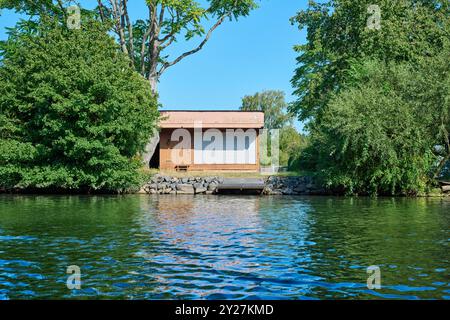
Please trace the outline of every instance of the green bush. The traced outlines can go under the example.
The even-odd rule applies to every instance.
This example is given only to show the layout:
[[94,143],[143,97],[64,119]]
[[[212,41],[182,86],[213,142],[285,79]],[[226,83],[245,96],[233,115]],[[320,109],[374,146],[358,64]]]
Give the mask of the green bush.
[[430,134],[426,116],[430,110],[424,110],[423,105],[413,97],[414,87],[417,74],[408,65],[387,65],[382,62],[371,61],[355,65],[351,73],[347,86],[331,100],[320,123],[316,125],[311,135],[311,144],[304,153],[303,162],[304,168],[315,171],[328,187],[343,188],[347,193],[380,194],[393,194],[414,195],[425,191],[430,177],[430,171],[437,158],[432,154],[433,138]]
[[82,30],[72,30],[56,25],[43,25],[35,32],[15,33],[3,46],[0,70],[0,189],[38,189],[86,191],[116,191],[130,188],[139,183],[140,160],[139,155],[149,138],[158,118],[156,98],[151,95],[148,83],[131,68],[127,57],[122,54],[112,38],[95,22],[84,23]]

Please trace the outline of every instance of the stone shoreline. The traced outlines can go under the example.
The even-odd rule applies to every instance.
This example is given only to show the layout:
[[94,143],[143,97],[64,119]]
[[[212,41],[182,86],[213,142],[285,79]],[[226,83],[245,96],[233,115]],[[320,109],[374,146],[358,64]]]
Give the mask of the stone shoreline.
[[[159,174],[152,177],[141,189],[139,193],[146,194],[216,194],[220,184],[224,182],[224,178],[219,176],[203,177],[185,177],[181,178],[159,175]],[[314,183],[313,178],[308,176],[289,177],[275,176],[269,176],[263,179],[265,185],[262,195],[324,195],[331,193]]]

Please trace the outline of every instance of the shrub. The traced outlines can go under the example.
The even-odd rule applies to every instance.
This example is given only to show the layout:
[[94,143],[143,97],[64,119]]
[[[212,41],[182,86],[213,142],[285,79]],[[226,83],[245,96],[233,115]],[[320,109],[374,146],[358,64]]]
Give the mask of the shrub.
[[32,33],[20,33],[10,37],[3,47],[0,69],[0,189],[55,189],[85,191],[115,191],[132,187],[140,181],[137,170],[140,166],[139,155],[149,138],[158,118],[156,98],[151,95],[148,83],[131,68],[127,57],[122,54],[112,38],[95,22],[84,23],[82,30],[69,30],[63,26],[45,24]]
[[426,116],[429,111],[423,109],[423,104],[411,99],[414,79],[417,74],[408,65],[386,65],[382,62],[370,61],[355,66],[349,79],[348,86],[344,88],[331,101],[323,115],[322,121],[314,129],[311,136],[311,144],[304,153],[305,169],[315,170],[329,187],[342,188],[348,193],[381,194],[395,194],[414,195],[425,191],[429,179],[430,171],[437,158],[432,154],[433,139],[429,131]]

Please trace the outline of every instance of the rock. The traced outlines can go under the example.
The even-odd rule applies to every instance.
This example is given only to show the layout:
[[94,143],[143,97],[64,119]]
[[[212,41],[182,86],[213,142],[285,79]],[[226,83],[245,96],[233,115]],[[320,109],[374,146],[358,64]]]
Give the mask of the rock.
[[284,195],[293,195],[294,193],[294,191],[290,188],[286,188],[282,190],[281,189],[281,193]]
[[[199,177],[194,177],[190,176],[179,178],[157,174],[152,177],[148,183],[144,185],[138,193],[159,194],[215,194],[219,185],[224,182],[224,178],[215,176]],[[309,176],[293,177],[269,176],[264,179],[265,185],[263,194],[277,195],[316,194],[325,194],[327,191],[315,182],[313,178]]]
[[196,183],[192,186],[194,186],[194,189],[203,188],[203,184],[199,183]]
[[193,186],[195,190],[195,192],[196,194],[203,193],[207,191],[207,187],[206,189],[203,185],[203,183],[195,183]]
[[195,194],[199,194],[204,193],[208,190],[207,189],[203,187],[199,188],[196,188],[195,190]]
[[207,190],[210,191],[215,191],[217,189],[218,185],[217,183],[213,182],[211,182],[208,186]]
[[305,193],[307,190],[305,185],[302,184],[298,185],[298,186],[294,188],[294,191],[298,193]]
[[170,193],[172,190],[173,189],[169,187],[165,187],[167,188],[163,189],[163,193],[166,194],[170,194]]
[[193,194],[195,193],[193,185],[189,184],[180,184],[178,185],[177,186],[177,194]]
[[158,190],[162,190],[166,189],[168,185],[165,183],[161,183],[159,184],[158,185]]
[[282,195],[283,193],[281,191],[277,190],[272,190],[270,194],[271,195]]
[[148,193],[148,189],[144,187],[142,188],[138,191],[138,194],[147,194]]

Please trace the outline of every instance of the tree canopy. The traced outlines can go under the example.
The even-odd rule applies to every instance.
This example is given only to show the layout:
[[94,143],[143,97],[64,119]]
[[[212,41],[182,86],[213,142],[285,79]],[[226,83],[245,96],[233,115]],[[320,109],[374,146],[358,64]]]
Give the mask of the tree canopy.
[[307,27],[307,44],[296,47],[299,65],[292,80],[298,99],[290,108],[301,120],[306,120],[310,135],[310,144],[301,157],[299,165],[314,172],[330,187],[341,188],[348,193],[383,194],[417,194],[423,192],[441,176],[450,157],[449,138],[449,79],[450,3],[446,1],[378,0],[381,16],[379,28],[368,28],[372,13],[369,9],[372,1],[360,0],[332,0],[324,3],[311,2],[307,10],[299,12],[292,21],[298,23],[300,28]]
[[242,102],[240,110],[247,111],[260,111],[264,112],[265,120],[265,129],[279,129],[292,122],[292,116],[287,111],[288,104],[285,100],[285,93],[281,91],[271,90],[267,90],[265,91],[256,93],[253,95],[248,95],[242,98]]
[[[130,1],[126,0],[96,0],[97,7],[94,11],[83,10],[83,15],[91,17],[93,16],[107,25],[115,34],[121,49],[128,57],[139,73],[149,80],[153,92],[157,92],[157,84],[162,74],[169,68],[191,55],[201,50],[209,40],[213,32],[226,20],[236,20],[240,17],[248,16],[252,10],[257,7],[255,0],[206,0],[203,6],[199,1],[191,0],[141,0],[146,5],[148,18],[135,20],[130,16],[128,8]],[[73,1],[61,0],[0,0],[0,8],[10,8],[34,16],[40,17],[50,15],[58,17],[62,20],[67,20],[67,5]],[[191,49],[171,58],[166,49],[174,45],[182,39],[188,41],[194,38],[201,38],[200,42]],[[209,20],[213,22],[210,26]]]
[[137,184],[139,176],[136,171],[141,164],[137,154],[142,151],[158,119],[157,103],[148,90],[148,84],[130,65],[127,57],[119,51],[116,43],[97,22],[84,23],[82,30],[70,30],[57,24],[41,24],[35,33],[15,33],[2,47],[3,58],[0,70],[0,189],[34,189],[102,191],[115,191],[129,188]]
[[[260,111],[264,112],[265,121],[264,126],[267,130],[280,129],[279,138],[279,164],[283,166],[288,166],[289,162],[293,156],[297,156],[306,143],[305,137],[299,133],[293,125],[293,115],[287,112],[288,104],[285,99],[285,94],[283,91],[271,90],[266,90],[252,95],[248,95],[242,98],[242,104],[239,110],[248,111]],[[263,164],[270,163],[269,159],[265,158],[261,160]],[[271,144],[269,140],[268,148]],[[268,153],[271,154],[270,147]],[[269,132],[269,137],[271,136]]]
[[368,20],[371,16],[367,9],[375,2],[371,0],[330,0],[323,2],[311,1],[308,9],[299,12],[291,21],[297,24],[300,29],[307,28],[307,43],[294,48],[299,54],[297,59],[298,67],[292,80],[298,100],[292,105],[291,110],[297,114],[302,120],[311,120],[310,125],[314,126],[320,117],[332,95],[340,90],[353,60],[376,59],[387,62],[406,62],[417,63],[420,58],[434,56],[442,50],[445,43],[450,38],[450,3],[446,0],[382,0],[376,1],[380,8],[381,13],[380,30],[373,30],[367,27]]

